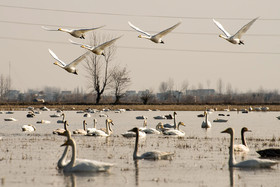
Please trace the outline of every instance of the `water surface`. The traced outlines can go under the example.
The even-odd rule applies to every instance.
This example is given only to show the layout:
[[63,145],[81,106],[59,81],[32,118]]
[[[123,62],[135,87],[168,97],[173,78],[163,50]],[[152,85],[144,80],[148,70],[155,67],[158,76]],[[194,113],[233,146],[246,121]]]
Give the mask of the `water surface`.
[[[32,118],[26,118],[27,111],[15,111],[14,114],[0,114],[0,135],[2,139],[0,143],[0,176],[1,186],[110,186],[212,186],[280,186],[280,170],[279,165],[271,169],[247,170],[236,169],[228,170],[228,157],[229,135],[219,133],[229,127],[233,127],[236,132],[236,141],[240,144],[240,129],[245,126],[253,131],[246,134],[248,145],[251,151],[246,155],[237,155],[235,160],[239,160],[258,157],[256,150],[272,147],[279,147],[280,129],[280,121],[276,117],[280,112],[252,112],[245,114],[234,112],[214,112],[208,117],[212,124],[212,128],[206,131],[200,128],[204,118],[198,118],[199,111],[179,111],[176,119],[185,123],[185,127],[180,128],[186,132],[186,136],[182,138],[168,137],[161,135],[147,135],[146,139],[140,141],[139,154],[152,150],[175,152],[174,160],[147,161],[141,160],[134,162],[132,158],[135,139],[127,139],[121,136],[122,133],[134,127],[141,127],[144,120],[136,120],[135,116],[142,115],[148,116],[148,126],[154,128],[161,121],[165,123],[173,123],[173,120],[154,120],[153,116],[170,114],[174,111],[128,111],[120,113],[111,112],[105,112],[114,123],[114,135],[107,138],[100,138],[77,135],[72,135],[77,144],[77,157],[107,162],[116,164],[109,173],[65,174],[56,168],[56,164],[64,149],[60,145],[64,143],[65,137],[53,135],[52,131],[57,128],[63,128],[62,124],[55,123],[59,118],[51,118],[50,115],[56,111],[47,111]],[[98,128],[105,127],[105,117],[99,117],[99,113],[91,114],[91,118],[84,118],[82,114],[78,114],[74,111],[64,111],[69,122],[71,131],[82,127],[82,121],[86,120],[89,128],[93,126],[93,117],[98,120]],[[33,133],[25,133],[20,131],[23,124],[33,124],[38,129]],[[228,119],[228,123],[214,123],[213,119],[219,118]],[[49,120],[52,124],[36,124],[40,119]],[[15,117],[17,122],[6,122],[3,118]],[[219,113],[231,115],[222,117],[218,116]]]

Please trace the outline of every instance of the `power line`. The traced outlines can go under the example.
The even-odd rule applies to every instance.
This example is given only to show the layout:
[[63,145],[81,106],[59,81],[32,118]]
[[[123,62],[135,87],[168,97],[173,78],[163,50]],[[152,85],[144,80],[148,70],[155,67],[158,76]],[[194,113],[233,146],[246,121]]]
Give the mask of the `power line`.
[[[10,8],[14,8],[31,10],[50,11],[67,13],[86,14],[95,14],[99,15],[116,16],[122,16],[141,17],[146,17],[163,18],[167,18],[186,19],[207,20],[211,19],[213,18],[207,17],[202,17],[184,16],[173,16],[153,15],[149,15],[131,14],[117,13],[101,12],[97,12],[81,11],[69,10],[57,9],[39,8],[32,7],[18,6],[4,5],[0,5],[0,7]],[[231,20],[250,20],[253,18],[232,18],[216,17],[216,19]],[[280,18],[261,18],[258,20],[269,21],[280,21]]]
[[[185,49],[181,49],[163,48],[153,48],[143,47],[125,46],[116,46],[119,48],[129,49],[142,50],[149,50],[162,51],[166,51],[185,52],[192,52],[199,53],[197,52],[204,53],[215,53],[240,54],[248,54],[265,55],[280,55],[280,53],[276,52],[265,52],[247,51],[230,51],[212,50],[203,50]],[[48,43],[65,44],[69,44],[69,42],[65,42],[49,41],[45,40],[29,39],[20,38],[10,37],[0,37],[0,39],[9,40],[23,41],[32,42]]]
[[[75,28],[84,28],[82,27],[75,26],[63,25],[47,24],[31,23],[15,21],[10,21],[0,20],[0,23],[17,24],[27,25],[36,26],[40,26],[44,25],[46,26],[55,27],[60,28],[58,27]],[[184,35],[211,35],[211,36],[215,35],[215,36],[219,34],[217,33],[204,33],[186,32],[178,32],[174,31],[171,33],[175,34]],[[280,35],[280,34],[246,34],[246,36],[251,36],[274,37],[279,37]],[[134,30],[122,29],[110,29],[102,28],[102,30],[111,31],[128,32],[135,32]],[[149,32],[153,32],[155,33],[159,31],[147,31]]]

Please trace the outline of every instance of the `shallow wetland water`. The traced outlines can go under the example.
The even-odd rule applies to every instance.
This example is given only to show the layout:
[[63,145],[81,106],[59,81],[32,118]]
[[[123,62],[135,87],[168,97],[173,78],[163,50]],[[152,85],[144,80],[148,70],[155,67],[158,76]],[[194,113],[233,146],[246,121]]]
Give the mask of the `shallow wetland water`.
[[[143,115],[148,117],[148,127],[154,127],[161,121],[165,123],[173,123],[173,120],[154,120],[153,116],[172,114],[174,111],[128,111],[117,114],[113,111],[105,112],[114,123],[113,128],[114,132],[113,136],[106,138],[101,138],[76,135],[72,135],[77,144],[77,158],[84,158],[112,163],[116,165],[107,173],[92,173],[64,174],[55,167],[65,147],[59,147],[67,138],[51,134],[54,129],[63,128],[63,125],[56,122],[59,118],[51,118],[50,115],[56,113],[55,111],[46,111],[31,118],[26,117],[27,111],[15,111],[14,114],[0,114],[0,135],[2,139],[0,143],[0,186],[103,186],[201,186],[280,186],[280,164],[270,169],[247,170],[241,169],[228,170],[228,157],[229,135],[219,133],[229,127],[234,127],[236,143],[241,143],[240,134],[241,127],[247,126],[252,132],[245,133],[250,151],[247,155],[236,155],[236,161],[258,157],[256,150],[272,147],[280,147],[280,120],[276,119],[280,112],[251,112],[247,114],[232,112],[214,112],[208,116],[212,124],[212,128],[206,131],[201,128],[201,124],[204,119],[196,116],[204,112],[197,111],[177,111],[176,122],[182,121],[187,126],[179,128],[186,132],[186,136],[182,138],[159,135],[149,135],[140,141],[139,154],[152,150],[175,152],[173,160],[148,161],[142,160],[134,162],[132,156],[135,142],[135,138],[127,139],[120,135],[133,127],[141,127],[144,120],[136,120],[136,116]],[[99,117],[99,113],[91,114],[90,119],[74,111],[64,111],[66,118],[69,122],[69,129],[72,131],[78,128],[82,128],[82,121],[86,120],[89,128],[93,126],[93,118],[98,119],[97,128],[105,127],[105,117]],[[33,124],[38,129],[32,133],[25,133],[21,131],[21,126],[25,124]],[[213,119],[219,118],[228,119],[227,123],[214,123]],[[35,124],[42,119],[51,121],[51,124]],[[19,121],[11,122],[3,121],[9,117],[15,118]],[[221,113],[231,116],[217,116]]]

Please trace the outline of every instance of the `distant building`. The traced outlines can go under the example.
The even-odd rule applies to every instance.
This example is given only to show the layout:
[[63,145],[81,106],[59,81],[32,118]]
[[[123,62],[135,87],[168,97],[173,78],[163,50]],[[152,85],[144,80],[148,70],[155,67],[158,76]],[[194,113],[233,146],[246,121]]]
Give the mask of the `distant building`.
[[213,95],[215,94],[215,90],[213,89],[197,89],[195,90],[186,90],[186,95],[191,96],[206,96]]
[[129,90],[128,91],[127,90],[125,94],[127,95],[125,96],[136,96],[137,94],[135,90]]
[[61,91],[61,95],[63,96],[67,95],[71,95],[73,93],[70,91]]

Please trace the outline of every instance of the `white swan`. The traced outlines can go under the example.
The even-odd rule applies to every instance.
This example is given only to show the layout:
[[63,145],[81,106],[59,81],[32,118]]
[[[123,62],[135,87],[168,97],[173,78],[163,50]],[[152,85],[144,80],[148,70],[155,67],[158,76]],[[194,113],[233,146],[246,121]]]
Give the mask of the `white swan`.
[[106,124],[106,128],[104,132],[104,130],[96,130],[90,133],[85,134],[88,136],[98,136],[105,137],[110,136],[113,132],[111,126],[111,124],[114,125],[112,120],[110,119],[106,119],[105,124]]
[[51,122],[52,121],[44,120],[39,120],[41,121],[37,121],[36,123],[41,124],[50,124]]
[[81,61],[85,59],[85,58],[88,53],[89,52],[87,52],[80,56],[76,59],[70,63],[66,65],[67,64],[63,62],[63,61],[59,59],[53,51],[49,49],[49,52],[56,61],[55,63],[54,61],[54,64],[62,68],[68,72],[70,73],[77,74],[78,74],[76,68],[76,67]]
[[234,150],[233,146],[234,144],[234,129],[232,128],[227,128],[227,129],[221,132],[222,133],[226,133],[230,134],[231,138],[230,140],[229,157],[229,167],[249,168],[268,168],[274,165],[278,164],[278,162],[270,160],[264,159],[256,159],[258,158],[253,159],[249,159],[249,160],[242,161],[238,163],[235,161],[234,152],[233,154]]
[[[152,128],[147,128],[147,122],[145,119],[144,122],[145,127],[143,128],[139,128],[139,131],[141,131],[145,133],[146,134],[160,134],[160,131],[156,129]],[[160,127],[155,127],[158,128]]]
[[140,35],[137,37],[142,38],[148,39],[154,42],[155,43],[160,43],[164,44],[164,40],[163,42],[162,37],[166,35],[176,28],[178,26],[182,23],[180,22],[179,22],[171,27],[160,32],[154,35],[152,35],[142,30],[135,26],[130,22],[128,22],[129,26],[139,32],[145,35]]
[[93,124],[94,122],[93,128],[87,128],[87,133],[91,133],[97,130],[96,128],[97,120],[98,119],[93,119]]
[[108,47],[114,43],[117,39],[121,38],[122,37],[118,37],[116,38],[115,38],[109,41],[103,43],[97,46],[96,47],[80,43],[75,42],[71,40],[69,40],[72,44],[79,45],[79,46],[88,50],[96,54],[97,55],[101,55],[105,56],[104,51],[106,47]]
[[178,129],[170,129],[163,131],[163,134],[166,135],[176,136],[181,137],[185,136],[185,132],[180,130],[179,129],[180,125],[184,126],[186,125],[182,122],[179,122],[177,128]]
[[219,37],[220,37],[230,42],[230,43],[237,44],[241,45],[242,43],[244,46],[244,42],[241,39],[242,36],[251,26],[258,18],[258,17],[254,19],[242,27],[236,34],[232,35],[229,34],[219,22],[214,19],[213,20],[213,21],[216,25],[225,35],[226,36],[222,35],[219,35]]
[[63,113],[60,115],[62,116],[62,120],[57,120],[57,123],[64,123],[65,121],[65,114]]
[[53,134],[61,135],[65,136],[66,134],[65,135],[67,128],[68,125],[69,127],[68,121],[65,121],[64,124],[64,129],[59,128],[54,130],[53,129]]
[[[145,130],[147,125],[147,121],[145,120],[144,119],[143,126],[143,127],[138,128],[139,132],[138,133],[139,138],[144,138],[146,137],[146,133],[143,131]],[[128,138],[132,138],[137,136],[135,132],[134,131],[130,131],[130,130],[126,132],[121,134],[123,137]]]
[[4,121],[17,121],[17,119],[13,118],[5,118]]
[[36,127],[30,124],[26,125],[24,125],[21,127],[23,132],[32,132],[36,130]]
[[208,114],[205,110],[204,114],[205,116],[205,121],[202,122],[201,128],[207,128],[205,129],[210,128],[212,127],[210,126],[212,126],[210,121],[208,119]]
[[86,135],[87,133],[86,128],[87,124],[85,120],[83,120],[83,129],[77,129],[73,131],[73,134],[77,134]]
[[166,128],[172,128],[177,129],[177,128],[176,124],[177,126],[176,120],[176,116],[177,114],[174,110],[173,114],[174,124],[173,125],[171,124],[164,124],[163,127]]
[[241,130],[241,132],[242,144],[235,144],[234,147],[234,152],[238,152],[247,153],[249,152],[249,147],[247,145],[246,140],[244,134],[246,132],[251,132],[251,130],[247,129],[249,128],[243,127]]
[[[71,159],[69,163],[63,167],[63,171],[66,172],[105,172],[109,170],[113,165],[114,164],[102,162],[93,160],[83,159],[79,159],[79,161],[77,163],[76,156],[76,144],[74,140],[70,137],[65,143],[60,146],[71,146],[72,148],[72,155]],[[66,134],[68,134],[67,132]]]
[[81,29],[68,29],[62,28],[54,29],[48,28],[44,26],[40,27],[44,29],[44,30],[51,31],[60,31],[68,33],[74,37],[78,38],[85,39],[85,33],[89,31],[92,31],[103,27],[105,26],[95,27],[97,28]]
[[145,153],[140,156],[137,155],[138,150],[139,138],[139,129],[136,127],[132,129],[131,128],[130,132],[134,132],[136,135],[135,146],[133,154],[133,159],[136,160],[140,159],[157,160],[168,160],[173,158],[174,154],[175,153],[165,152],[164,152],[156,150],[148,152]]

